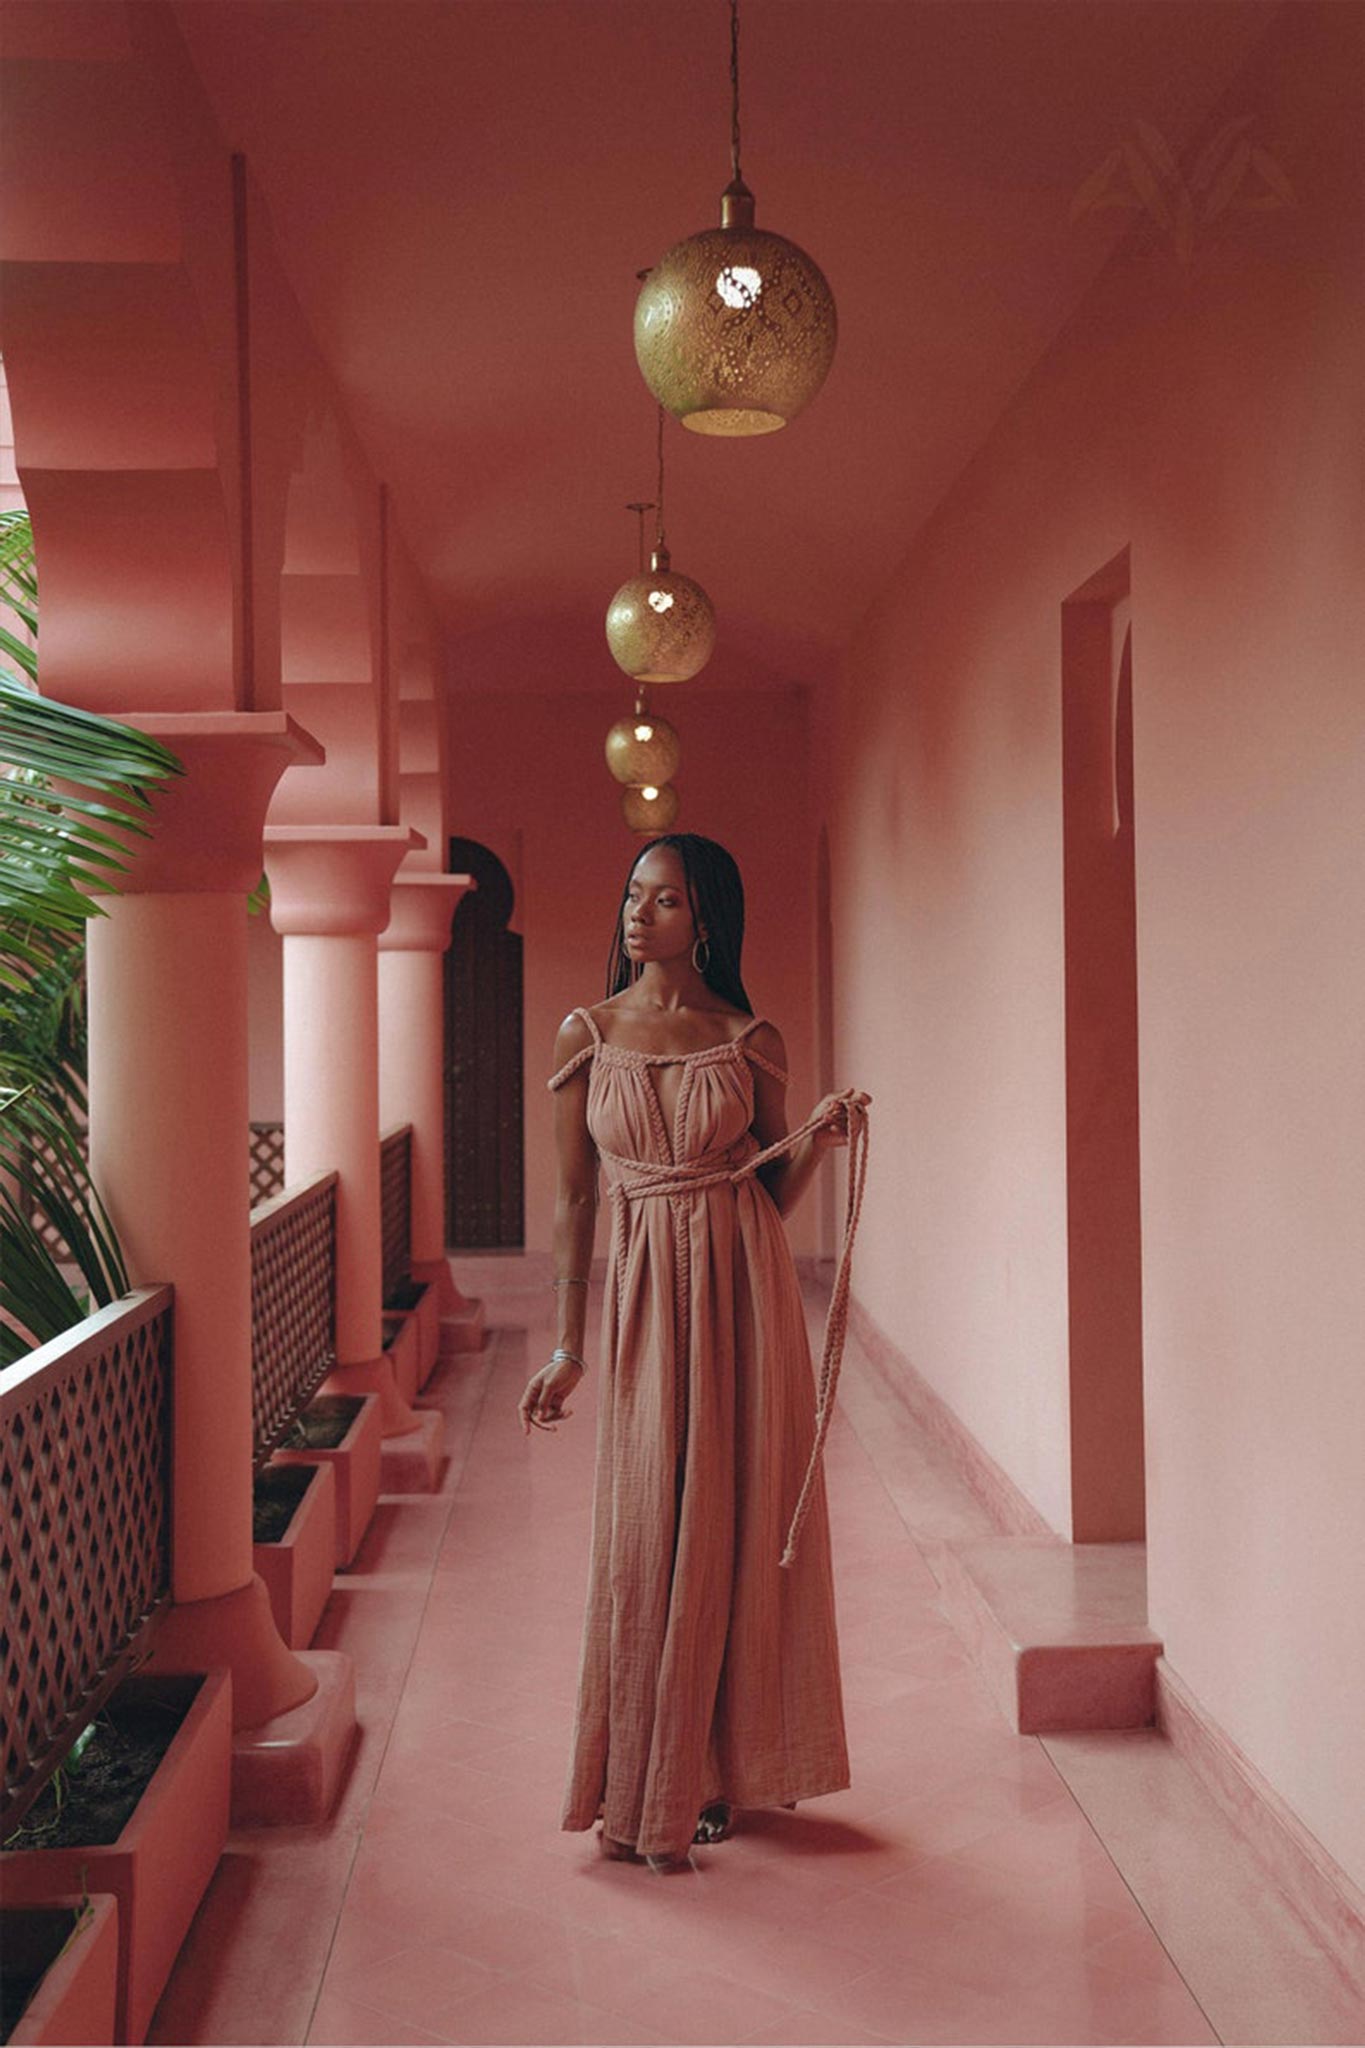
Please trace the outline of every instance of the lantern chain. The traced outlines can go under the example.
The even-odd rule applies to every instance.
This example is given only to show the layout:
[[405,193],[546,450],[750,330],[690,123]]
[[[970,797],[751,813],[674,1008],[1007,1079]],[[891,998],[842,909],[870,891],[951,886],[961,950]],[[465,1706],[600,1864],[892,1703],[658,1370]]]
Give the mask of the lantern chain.
[[631,501],[626,508],[636,514],[638,534],[637,539],[637,573],[644,574],[645,567],[644,514],[656,508],[651,501]]
[[657,406],[657,444],[656,549],[661,552],[665,547],[664,478],[664,407],[660,402]]
[[738,0],[730,0],[730,56],[731,108],[731,143],[732,177],[735,182],[742,182],[741,157],[739,54],[739,15]]

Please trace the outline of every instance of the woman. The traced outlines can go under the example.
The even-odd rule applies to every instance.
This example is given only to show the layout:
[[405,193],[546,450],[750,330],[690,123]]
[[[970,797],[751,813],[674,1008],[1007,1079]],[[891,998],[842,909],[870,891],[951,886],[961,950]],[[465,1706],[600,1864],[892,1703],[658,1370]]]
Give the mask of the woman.
[[848,1786],[825,1501],[816,1457],[828,1413],[818,1418],[799,1287],[781,1220],[808,1184],[824,1148],[862,1135],[865,1095],[828,1096],[801,1131],[787,1135],[785,1049],[778,1029],[754,1015],[741,978],[743,886],[725,849],[693,834],[669,834],[651,842],[631,867],[618,916],[604,1003],[571,1013],[558,1033],[554,1079],[560,1175],[554,1237],[557,1343],[552,1360],[532,1377],[519,1408],[523,1429],[555,1427],[586,1368],[582,1357],[599,1162],[605,1171],[611,1230],[604,1318],[592,1554],[573,1755],[562,1826],[586,1831],[601,1817],[603,1852],[665,1869],[686,1865],[690,1842],[720,1839],[734,1806],[786,1805]]

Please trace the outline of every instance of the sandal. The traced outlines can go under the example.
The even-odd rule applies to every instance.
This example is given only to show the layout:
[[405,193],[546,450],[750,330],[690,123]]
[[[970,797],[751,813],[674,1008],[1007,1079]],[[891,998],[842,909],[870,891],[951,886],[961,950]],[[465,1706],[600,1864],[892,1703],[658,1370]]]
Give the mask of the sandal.
[[693,1839],[696,1844],[714,1844],[726,1838],[730,1831],[733,1817],[732,1808],[726,1802],[716,1802],[706,1807],[701,1811]]

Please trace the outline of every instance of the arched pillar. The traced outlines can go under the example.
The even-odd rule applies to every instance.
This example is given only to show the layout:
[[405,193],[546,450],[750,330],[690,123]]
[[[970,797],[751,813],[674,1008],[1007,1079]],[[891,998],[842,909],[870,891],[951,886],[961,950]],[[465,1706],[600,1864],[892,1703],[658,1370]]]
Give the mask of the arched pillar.
[[414,1279],[437,1287],[444,1341],[447,1350],[476,1349],[481,1339],[481,1304],[467,1300],[455,1285],[445,1253],[444,954],[450,942],[452,917],[461,899],[475,885],[471,876],[402,871],[394,879],[391,920],[379,938],[380,1126],[410,1123],[413,1129],[412,1212],[412,1270]]
[[[383,1348],[377,938],[390,919],[392,883],[399,864],[417,838],[407,827],[375,825],[271,826],[265,835],[272,922],[284,939],[284,1065],[285,1181],[288,1185],[332,1169],[339,1173],[337,1224],[336,1367],[325,1383],[329,1391],[379,1394],[390,1459],[385,1485],[409,1490],[433,1483],[440,1446],[440,1416],[412,1408],[401,1396]],[[413,1471],[397,1447],[409,1438]]]
[[172,1603],[154,1639],[150,1668],[168,1672],[230,1667],[238,1741],[234,1768],[234,1815],[244,1821],[317,1819],[329,1806],[354,1721],[351,1660],[332,1653],[292,1653],[275,1628],[265,1587],[253,1571],[251,1321],[247,1113],[246,897],[259,876],[263,815],[279,776],[290,762],[319,756],[315,743],[282,712],[124,715],[175,751],[185,769],[154,798],[153,837],[138,841],[119,895],[105,899],[88,937],[90,1155],[92,1171],[121,1241],[133,1285],[174,1281],[171,1512]]

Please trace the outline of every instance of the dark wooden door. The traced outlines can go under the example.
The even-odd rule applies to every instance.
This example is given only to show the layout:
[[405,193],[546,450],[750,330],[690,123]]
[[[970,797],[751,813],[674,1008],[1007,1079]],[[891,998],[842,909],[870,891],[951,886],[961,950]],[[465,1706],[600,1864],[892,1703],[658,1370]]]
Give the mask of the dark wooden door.
[[508,928],[515,898],[507,869],[487,847],[468,839],[451,839],[449,872],[472,874],[478,887],[460,901],[446,958],[446,1082],[448,1245],[460,1249],[517,1249],[524,1245],[522,937]]

